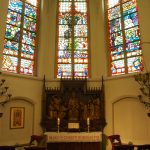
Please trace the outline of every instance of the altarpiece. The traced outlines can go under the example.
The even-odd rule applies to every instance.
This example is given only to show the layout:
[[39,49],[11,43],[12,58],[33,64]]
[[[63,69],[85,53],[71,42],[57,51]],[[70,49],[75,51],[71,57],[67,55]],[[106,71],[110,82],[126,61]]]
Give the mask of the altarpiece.
[[105,105],[104,86],[103,79],[102,77],[101,86],[99,87],[87,87],[88,80],[86,79],[61,79],[60,82],[60,87],[58,88],[59,87],[54,88],[46,87],[46,82],[44,78],[42,109],[42,120],[41,124],[43,128],[44,131],[48,132],[57,131],[58,129],[58,124],[59,126],[59,130],[60,132],[77,131],[84,132],[88,130],[88,126],[90,131],[103,131],[104,126],[106,125],[105,118]]

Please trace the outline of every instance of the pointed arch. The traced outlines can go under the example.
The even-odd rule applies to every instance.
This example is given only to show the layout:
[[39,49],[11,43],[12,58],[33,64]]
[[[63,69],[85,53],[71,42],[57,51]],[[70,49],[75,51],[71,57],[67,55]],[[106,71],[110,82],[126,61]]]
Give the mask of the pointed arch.
[[58,0],[57,31],[57,36],[56,57],[56,70],[57,78],[88,78],[89,76],[89,28],[88,21],[89,23],[88,8],[88,0]]
[[108,42],[109,48],[108,46],[109,52],[109,74],[112,76],[126,74],[134,73],[135,72],[139,72],[143,71],[144,67],[143,60],[141,44],[139,21],[138,13],[137,0],[106,0],[107,25],[108,25]]

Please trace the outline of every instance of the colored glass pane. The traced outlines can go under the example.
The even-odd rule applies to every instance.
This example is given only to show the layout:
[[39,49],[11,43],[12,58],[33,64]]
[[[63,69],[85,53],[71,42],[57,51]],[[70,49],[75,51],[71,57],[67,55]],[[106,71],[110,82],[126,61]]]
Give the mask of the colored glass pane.
[[29,45],[23,44],[22,43],[21,56],[21,57],[25,58],[34,59],[34,55],[35,47]]
[[121,19],[119,18],[120,19],[115,19],[109,22],[110,30],[111,33],[116,32],[121,30]]
[[134,51],[130,51],[127,53],[127,57],[135,56],[142,55],[142,51],[141,50],[138,50]]
[[74,72],[74,76],[77,77],[78,77],[81,78],[79,77],[83,78],[88,76],[88,65],[86,64],[75,64]]
[[14,26],[8,25],[6,25],[6,30],[5,37],[8,39],[10,39],[18,42],[20,37],[20,28]]
[[64,38],[59,38],[58,41],[58,49],[60,49],[67,50],[72,48],[72,42],[71,38],[66,38],[68,39]]
[[60,62],[67,63],[71,63],[71,52],[67,51],[58,51],[58,63],[62,63]]
[[141,46],[140,45],[140,41],[136,41],[131,43],[126,44],[126,47],[127,57],[133,56],[142,55]]
[[37,12],[37,8],[27,4],[25,4],[25,15],[32,18],[36,19],[37,14],[36,10]]
[[76,2],[86,2],[86,0],[73,0]]
[[17,69],[18,61],[17,57],[10,56],[4,55],[3,56],[2,69],[2,70],[10,72],[17,73]]
[[109,50],[111,50],[111,56],[112,60],[116,60],[119,59],[124,58],[124,54],[123,45],[120,45],[118,46],[113,47]]
[[88,26],[87,5],[87,1],[85,0],[70,0],[64,1],[66,0],[60,0],[58,6],[58,42],[57,63],[57,78],[64,77],[62,78],[83,77],[88,77],[88,73],[86,73],[88,68]]
[[88,62],[87,57],[88,59],[88,52],[85,50],[77,50],[79,51],[74,51],[74,58],[82,58],[83,60],[82,59],[80,63],[83,62],[81,63],[86,62],[87,63]]
[[34,32],[36,32],[36,20],[33,19],[25,16],[24,19],[24,27],[23,25],[24,28]]
[[108,10],[108,19],[110,20],[115,19],[121,17],[120,7],[118,6],[113,8],[112,8]]
[[138,72],[142,70],[143,70],[142,57],[140,56],[138,57],[132,57],[127,59],[128,71],[129,73]]
[[111,67],[112,75],[126,74],[125,73],[125,67],[124,60],[116,60],[118,61],[114,61],[111,63]]
[[125,29],[139,25],[138,24],[138,22],[137,13],[134,13],[130,14],[126,16],[124,16],[124,23]]
[[87,14],[85,13],[78,13],[80,14],[75,14],[74,19],[75,25],[83,25],[87,24]]
[[[81,57],[81,58],[74,58],[74,63],[78,64],[83,63],[88,63],[88,59],[86,57],[85,59]],[[78,56],[79,57],[79,55],[75,55]],[[80,56],[81,56],[81,55],[80,54]]]
[[122,45],[123,43],[123,39],[122,32],[119,32],[111,34],[110,40],[111,44],[111,46],[113,46]]
[[21,74],[25,74],[32,75],[33,73],[33,68],[34,62],[30,60],[22,59],[21,60],[21,65],[20,72]]
[[17,26],[20,26],[21,22],[21,15],[15,12],[8,10],[7,17],[7,23]]
[[72,19],[72,18],[69,13],[59,13],[58,20],[59,18],[59,24],[64,25],[69,25],[67,24],[71,25]]
[[65,58],[58,58],[58,63],[71,63],[71,58],[68,58],[68,59],[64,57]]
[[88,35],[88,29],[87,25],[75,25],[74,28],[74,36],[77,37],[87,37]]
[[35,53],[36,47],[35,43],[36,39],[36,29],[37,23],[36,25],[37,19],[37,10],[38,8],[36,7],[38,2],[37,0],[9,0],[8,11],[7,16],[5,38],[4,45],[2,61],[3,60],[2,66],[2,70],[15,73],[19,73],[29,75],[33,75],[33,71],[35,58]]
[[133,1],[133,0],[130,1],[123,4],[123,15],[128,15],[129,14],[137,11],[136,6],[136,0]]
[[86,2],[75,2],[74,6],[75,4],[75,11],[78,12],[83,12],[81,13],[87,12],[87,9]]
[[24,30],[23,33],[23,37],[22,42],[26,44],[33,45],[34,47],[35,43],[35,38],[36,36],[34,32],[28,32]]
[[58,0],[61,2],[71,2],[73,0]]
[[17,12],[18,13],[22,13],[22,7],[23,5],[21,1],[19,0],[9,0],[9,4],[8,8],[12,10]]
[[88,49],[88,39],[86,38],[75,38],[74,45],[74,49]]
[[137,50],[141,48],[140,43],[141,45],[140,41],[134,41],[136,42],[128,43],[126,45],[126,50],[127,52],[132,51],[133,51]]
[[[139,25],[137,7],[136,0],[108,0],[108,10],[107,8],[108,16],[108,22],[110,37],[110,43],[109,47],[110,53],[111,75],[118,75],[128,73],[137,72],[142,71],[143,67],[141,46],[140,37]],[[119,11],[123,9],[123,12]]]
[[18,48],[19,44],[17,42],[8,40],[5,39],[4,44],[4,49],[3,53],[5,54],[14,55],[14,56],[18,55]]
[[71,77],[72,76],[71,72],[72,72],[71,64],[58,64],[58,72],[57,76],[58,78],[61,77],[65,77],[63,78],[67,77]]
[[132,42],[136,40],[139,40],[140,39],[139,34],[139,28],[137,27],[136,27],[126,30],[125,31],[126,43]]
[[71,10],[71,4],[73,3],[69,2],[71,3],[67,2],[59,2],[59,12],[70,12]]
[[66,38],[70,38],[72,33],[71,29],[72,30],[68,25],[60,25],[59,28],[59,36],[65,37]]
[[37,0],[26,0],[26,2],[34,6],[37,6]]
[[113,7],[119,4],[120,0],[109,0],[108,3],[108,8],[109,8]]

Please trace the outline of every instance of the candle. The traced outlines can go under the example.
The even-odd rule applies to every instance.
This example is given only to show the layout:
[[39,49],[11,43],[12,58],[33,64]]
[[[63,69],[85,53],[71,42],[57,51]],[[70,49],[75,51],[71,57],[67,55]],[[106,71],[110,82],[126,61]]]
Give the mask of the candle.
[[60,118],[58,116],[57,120],[57,124],[60,125]]
[[90,123],[90,118],[88,116],[87,121],[87,125],[91,124]]

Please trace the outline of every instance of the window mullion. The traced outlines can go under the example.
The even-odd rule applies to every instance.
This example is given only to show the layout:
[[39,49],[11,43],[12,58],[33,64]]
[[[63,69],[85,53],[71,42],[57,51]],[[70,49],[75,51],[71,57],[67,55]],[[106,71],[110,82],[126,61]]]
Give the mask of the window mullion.
[[125,30],[124,24],[123,13],[123,5],[122,0],[120,0],[120,4],[121,18],[121,27],[122,31],[123,43],[124,57],[125,70],[125,74],[127,74],[128,73],[127,60],[126,45],[126,41]]
[[22,11],[21,23],[20,30],[20,38],[19,42],[18,55],[18,72],[20,75],[21,61],[21,52],[22,46],[23,32],[24,19],[25,5],[25,0],[22,1],[23,4],[22,8],[23,6]]
[[74,22],[75,18],[74,20],[75,10],[74,12],[75,9],[74,0],[72,0],[72,23],[71,21],[72,25],[72,28],[71,26],[72,29],[71,28],[72,33],[71,35],[72,43],[71,56],[72,66],[71,64],[72,68],[72,78],[74,78],[74,74],[75,68],[74,70],[75,65],[74,60],[74,29],[75,25],[74,27],[75,23]]

